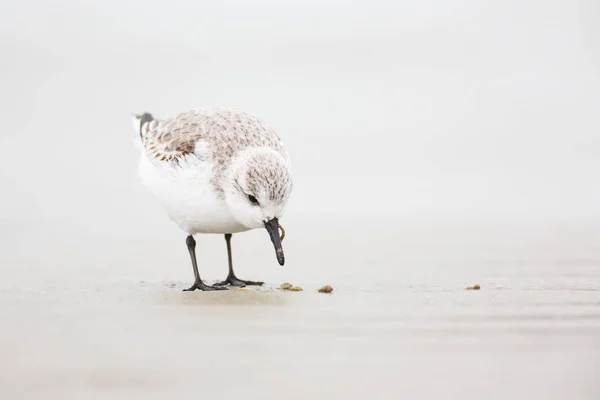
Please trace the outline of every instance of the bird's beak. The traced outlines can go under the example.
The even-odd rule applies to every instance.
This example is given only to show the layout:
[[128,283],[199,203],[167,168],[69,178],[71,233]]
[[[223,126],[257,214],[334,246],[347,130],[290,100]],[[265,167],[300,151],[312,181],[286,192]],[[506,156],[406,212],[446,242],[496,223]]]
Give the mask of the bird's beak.
[[283,266],[285,261],[284,254],[279,233],[279,224],[277,218],[274,218],[265,222],[265,227],[268,232],[275,249],[276,253],[277,259],[280,265]]

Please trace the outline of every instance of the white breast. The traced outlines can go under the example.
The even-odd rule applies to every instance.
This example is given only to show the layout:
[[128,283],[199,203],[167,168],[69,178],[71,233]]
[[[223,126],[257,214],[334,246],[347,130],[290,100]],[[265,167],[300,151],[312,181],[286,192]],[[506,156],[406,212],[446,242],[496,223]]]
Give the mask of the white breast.
[[224,200],[218,198],[211,185],[210,181],[212,174],[213,163],[207,160],[200,161],[194,157],[190,157],[181,162],[179,167],[160,162],[151,162],[142,151],[138,168],[138,174],[143,184],[153,193],[168,215],[182,230],[189,234],[202,233],[234,233],[249,230],[234,219]]

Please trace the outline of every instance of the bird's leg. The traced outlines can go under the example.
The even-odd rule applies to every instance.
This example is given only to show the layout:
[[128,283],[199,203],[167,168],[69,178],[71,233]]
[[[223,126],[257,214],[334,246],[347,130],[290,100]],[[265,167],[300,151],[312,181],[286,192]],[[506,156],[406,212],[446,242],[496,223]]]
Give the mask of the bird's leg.
[[228,256],[229,268],[229,272],[226,280],[215,284],[214,286],[223,286],[227,284],[238,287],[244,287],[247,285],[255,285],[260,286],[264,284],[264,282],[260,282],[241,280],[236,277],[233,270],[232,261],[231,240],[232,234],[224,234],[227,245]]
[[201,279],[199,273],[196,260],[195,249],[196,243],[192,235],[186,237],[186,242],[191,259],[195,278],[194,284],[188,289],[184,289],[184,291],[195,291],[193,290],[209,291],[222,290],[227,288],[219,287],[215,287],[206,285]]

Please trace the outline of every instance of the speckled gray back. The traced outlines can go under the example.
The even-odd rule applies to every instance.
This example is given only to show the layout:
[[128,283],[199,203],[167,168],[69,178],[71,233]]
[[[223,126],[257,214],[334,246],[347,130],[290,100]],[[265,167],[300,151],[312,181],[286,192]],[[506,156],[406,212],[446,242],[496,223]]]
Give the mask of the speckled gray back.
[[248,147],[269,147],[281,153],[283,157],[287,157],[284,150],[279,137],[275,130],[256,117],[247,113],[228,109],[194,109],[163,121],[155,120],[145,124],[142,128],[142,140],[147,153],[156,160],[165,161],[176,161],[187,155],[193,154],[198,142],[203,141],[208,145],[213,159],[217,167],[225,167],[235,154]]

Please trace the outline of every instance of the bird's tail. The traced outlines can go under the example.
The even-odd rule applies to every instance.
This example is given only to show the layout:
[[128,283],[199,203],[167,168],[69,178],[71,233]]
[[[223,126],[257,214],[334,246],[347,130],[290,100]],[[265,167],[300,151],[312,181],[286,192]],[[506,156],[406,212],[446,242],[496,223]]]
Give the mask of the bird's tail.
[[152,115],[152,114],[144,112],[146,113],[138,114],[132,113],[132,121],[133,127],[139,136],[142,141],[145,132],[147,132],[151,125],[156,125],[151,123],[152,121],[156,121]]

